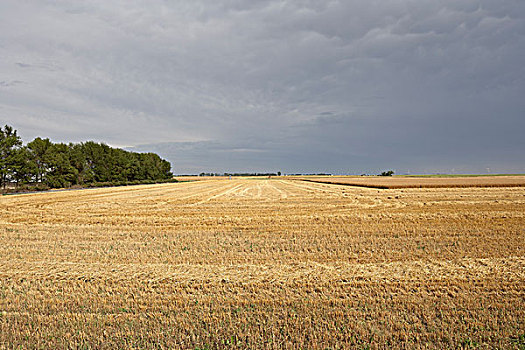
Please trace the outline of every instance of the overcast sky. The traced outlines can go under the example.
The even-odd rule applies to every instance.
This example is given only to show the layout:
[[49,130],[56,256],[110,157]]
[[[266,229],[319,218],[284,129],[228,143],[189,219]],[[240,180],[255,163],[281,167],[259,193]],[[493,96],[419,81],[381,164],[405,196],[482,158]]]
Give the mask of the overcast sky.
[[111,0],[86,1],[36,0],[0,0],[0,123],[13,125],[26,142],[38,136],[66,142],[93,140],[140,151],[154,151],[172,162],[174,174],[197,173],[204,171],[253,171],[371,173],[394,168],[396,173],[473,172],[525,172],[525,1],[521,0],[412,0],[343,0],[339,1],[301,0]]

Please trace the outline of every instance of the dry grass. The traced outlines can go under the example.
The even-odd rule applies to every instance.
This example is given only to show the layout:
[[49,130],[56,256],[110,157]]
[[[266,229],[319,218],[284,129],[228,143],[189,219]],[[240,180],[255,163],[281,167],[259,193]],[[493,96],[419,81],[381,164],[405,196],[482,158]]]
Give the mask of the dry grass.
[[455,348],[475,346],[482,348],[521,348],[525,347],[525,188],[469,188],[381,190],[276,179],[264,180],[201,181],[184,183],[10,196],[0,197],[0,348],[255,348],[266,349],[289,348],[332,349],[361,348]]
[[368,176],[364,177],[350,176],[325,176],[321,177],[313,176],[307,176],[303,177],[293,177],[296,179],[312,182],[337,184],[383,189],[420,188],[451,188],[474,187],[525,187],[525,176],[486,176],[464,177],[398,177]]

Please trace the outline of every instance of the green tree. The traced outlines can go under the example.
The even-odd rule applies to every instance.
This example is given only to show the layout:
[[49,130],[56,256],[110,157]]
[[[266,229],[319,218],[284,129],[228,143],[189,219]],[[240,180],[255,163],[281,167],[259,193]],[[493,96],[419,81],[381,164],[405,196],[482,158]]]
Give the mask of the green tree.
[[130,175],[131,161],[130,153],[120,149],[111,149],[111,151],[109,154],[109,159],[112,164],[111,169],[111,173],[110,177],[111,181],[119,181],[123,182],[127,181],[131,181]]
[[21,138],[17,135],[17,131],[12,128],[11,126],[5,125],[5,127],[0,129],[0,186],[5,189],[7,184],[12,178],[14,174],[14,167],[18,151],[22,145]]
[[77,170],[77,176],[76,183],[81,185],[94,182],[94,173],[87,158],[83,144],[69,144],[70,152],[70,162],[73,167]]
[[9,182],[14,182],[18,185],[24,183],[41,183],[53,188],[60,187],[67,187],[77,184],[82,185],[97,182],[117,182],[122,183],[138,181],[158,181],[172,178],[171,164],[154,153],[135,153],[111,147],[105,144],[90,141],[78,144],[53,143],[48,139],[36,138],[24,147],[20,138],[12,127],[6,125],[4,129],[0,129],[0,186],[6,187]]
[[36,164],[32,159],[29,149],[26,147],[21,147],[15,151],[13,156],[12,173],[12,178],[15,182],[17,187],[21,184],[25,184],[35,181],[38,171]]
[[36,168],[36,182],[45,182],[45,177],[49,170],[51,159],[51,149],[53,145],[51,141],[48,138],[44,139],[38,137],[26,145],[28,149],[30,158],[34,164]]
[[71,164],[70,153],[70,149],[68,145],[61,143],[57,144],[53,144],[49,151],[49,171],[46,177],[46,184],[54,188],[69,187],[77,182],[78,170]]
[[101,143],[102,144],[97,144],[98,156],[96,160],[95,167],[95,180],[99,182],[111,182],[111,174],[113,163],[111,156],[111,149],[108,145]]

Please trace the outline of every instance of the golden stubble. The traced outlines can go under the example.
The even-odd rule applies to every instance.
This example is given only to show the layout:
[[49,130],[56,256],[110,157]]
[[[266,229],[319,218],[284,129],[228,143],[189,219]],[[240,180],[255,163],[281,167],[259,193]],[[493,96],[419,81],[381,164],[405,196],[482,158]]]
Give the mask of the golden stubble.
[[0,347],[47,348],[300,348],[451,348],[472,346],[510,348],[523,347],[525,311],[525,188],[370,189],[272,178],[261,180],[207,180],[196,182],[6,196],[0,198]]

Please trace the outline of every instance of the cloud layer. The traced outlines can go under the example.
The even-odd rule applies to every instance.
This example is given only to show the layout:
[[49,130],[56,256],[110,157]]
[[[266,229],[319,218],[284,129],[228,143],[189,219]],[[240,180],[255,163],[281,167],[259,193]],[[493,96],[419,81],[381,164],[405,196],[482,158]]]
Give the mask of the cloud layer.
[[347,173],[375,172],[388,167],[403,172],[477,172],[485,171],[525,172],[525,24],[525,3],[516,0],[488,1],[373,1],[256,1],[252,0],[206,1],[123,0],[119,1],[26,1],[4,0],[0,5],[0,121],[14,125],[26,140],[45,135],[57,141],[81,141],[91,139],[138,150],[157,151],[172,161],[176,173],[211,171],[257,171],[310,172],[323,171]]

